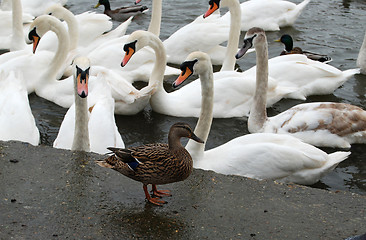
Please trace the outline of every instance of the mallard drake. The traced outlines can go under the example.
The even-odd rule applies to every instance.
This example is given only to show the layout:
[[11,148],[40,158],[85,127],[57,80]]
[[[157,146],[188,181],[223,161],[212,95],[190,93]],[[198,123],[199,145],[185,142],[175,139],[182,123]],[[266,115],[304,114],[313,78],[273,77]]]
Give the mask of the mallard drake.
[[139,5],[124,7],[122,7],[112,10],[110,6],[110,2],[107,0],[99,0],[97,4],[94,8],[98,8],[100,5],[104,5],[105,9],[104,10],[104,14],[108,15],[110,17],[114,20],[122,22],[126,20],[130,17],[144,12],[149,9],[145,6]]
[[293,40],[291,36],[287,34],[285,34],[281,36],[280,39],[275,40],[276,42],[280,42],[284,44],[285,45],[285,49],[282,51],[280,55],[295,54],[303,54],[307,56],[308,58],[313,60],[322,62],[327,63],[331,62],[333,60],[329,56],[311,52],[302,50],[300,47],[293,47]]
[[[139,146],[125,149],[119,148],[107,148],[115,153],[104,160],[97,161],[97,164],[103,167],[110,168],[115,170],[130,178],[143,183],[143,189],[147,200],[156,205],[160,205],[166,202],[158,199],[163,195],[170,195],[168,190],[157,190],[156,185],[172,183],[185,180],[191,173],[193,169],[193,162],[191,157],[187,150],[182,145],[180,141],[181,137],[186,137],[203,144],[203,141],[196,136],[188,124],[179,122],[174,124],[170,129],[168,136],[168,144],[158,143]],[[159,197],[159,198],[152,198],[147,190],[147,185],[152,183],[152,189],[153,195]]]

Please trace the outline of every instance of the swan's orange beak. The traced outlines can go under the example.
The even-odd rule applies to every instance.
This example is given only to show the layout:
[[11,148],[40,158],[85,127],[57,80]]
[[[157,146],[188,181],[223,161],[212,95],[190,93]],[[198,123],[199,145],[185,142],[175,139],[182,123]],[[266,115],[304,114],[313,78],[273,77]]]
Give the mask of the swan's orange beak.
[[215,1],[210,1],[210,6],[209,8],[203,16],[205,18],[209,16],[218,9],[219,9],[219,4]]
[[33,52],[34,54],[36,50],[40,41],[41,37],[37,34],[36,29],[37,28],[33,28],[29,33],[28,35],[28,39],[33,42]]
[[33,36],[33,52],[34,54],[37,48],[41,38],[38,36]]
[[135,3],[136,4],[140,3],[142,1],[140,0],[136,0]]
[[89,68],[85,71],[80,70],[82,69],[77,68],[77,91],[78,95],[82,98],[84,98],[88,96],[88,83],[89,73],[88,73]]
[[178,77],[173,84],[174,89],[175,88],[182,84],[187,78],[188,80],[188,76],[189,78],[193,73],[187,66],[181,73]]
[[181,73],[173,84],[173,86],[174,88],[179,86],[180,85],[193,74],[194,65],[198,62],[198,59],[193,59],[195,60],[188,60],[184,62],[180,65]]
[[135,50],[133,48],[129,47],[127,51],[126,50],[125,55],[122,61],[121,66],[124,67],[128,62],[131,58],[132,56],[135,52]]

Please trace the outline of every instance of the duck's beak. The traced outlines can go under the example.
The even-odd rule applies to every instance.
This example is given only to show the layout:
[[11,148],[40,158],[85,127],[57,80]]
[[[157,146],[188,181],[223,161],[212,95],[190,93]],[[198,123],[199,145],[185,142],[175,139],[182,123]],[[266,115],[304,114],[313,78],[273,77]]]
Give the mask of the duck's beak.
[[199,138],[193,133],[192,134],[190,138],[195,141],[199,143],[204,143],[204,141]]
[[84,71],[77,67],[77,91],[78,95],[82,98],[84,98],[88,96],[88,85],[89,71],[89,67],[88,69]]
[[274,42],[281,42],[281,39],[276,39],[278,40],[274,40]]
[[174,89],[175,88],[182,84],[185,80],[193,74],[193,73],[189,67],[186,67],[181,73],[178,77],[173,84]]
[[210,6],[209,8],[203,16],[203,18],[205,18],[209,16],[218,9],[219,9],[219,5],[218,2],[214,1],[211,1],[209,2]]
[[94,7],[94,8],[98,8],[101,4],[98,2]]
[[142,1],[140,0],[136,0],[135,3],[136,4],[140,3]]

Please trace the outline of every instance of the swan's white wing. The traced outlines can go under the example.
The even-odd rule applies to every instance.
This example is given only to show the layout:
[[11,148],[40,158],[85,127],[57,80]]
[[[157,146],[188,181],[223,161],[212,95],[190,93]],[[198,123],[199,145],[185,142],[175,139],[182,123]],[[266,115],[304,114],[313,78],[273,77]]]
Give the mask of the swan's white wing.
[[108,152],[107,147],[115,147],[124,148],[124,144],[122,140],[121,136],[115,123],[114,112],[114,102],[112,98],[103,98],[99,99],[93,107],[89,120],[88,127],[89,125],[90,147],[91,151],[103,154]]
[[195,167],[211,170],[225,174],[234,174],[259,179],[269,179],[295,182],[301,184],[311,184],[316,182],[327,172],[331,170],[341,161],[347,158],[350,153],[346,152],[338,156],[329,155],[323,151],[311,145],[301,142],[300,140],[290,136],[277,134],[269,134],[250,134],[236,138],[216,148],[209,150],[204,153],[204,159],[195,163]]
[[0,136],[1,140],[15,140],[27,142],[33,145],[39,145],[40,135],[29,105],[28,96],[24,83],[22,74],[18,72],[18,73],[11,72],[8,74],[0,71],[0,127]]
[[65,115],[60,127],[59,130],[58,134],[53,144],[53,147],[57,148],[66,149],[71,149],[73,143],[75,127],[75,104],[73,104],[68,110]]
[[[307,96],[321,94],[330,94],[352,76],[360,71],[358,69],[354,69],[343,71],[343,72],[336,68],[330,65],[309,59],[304,55],[300,54],[292,54],[288,55],[280,56],[269,59],[269,77],[274,79],[280,87],[290,87],[298,90],[287,96],[289,98],[306,98]],[[256,66],[255,66],[242,73],[247,76],[255,78]]]
[[79,28],[79,41],[78,45],[81,46],[86,46],[93,42],[96,39],[106,32],[108,32],[112,27],[112,23],[107,15],[103,14],[99,14],[94,12],[85,12],[75,16],[78,22]]
[[166,50],[167,57],[169,62],[177,64],[181,64],[185,59],[189,53],[196,51],[210,52],[214,55],[215,51],[211,50],[229,39],[229,34],[230,22],[222,21],[219,14],[213,14],[204,20],[202,15],[197,17],[192,23],[186,25],[174,33],[167,39],[163,42]]
[[[241,22],[241,30],[246,31],[253,27],[258,27],[262,28],[266,31],[276,31],[280,29],[280,27],[289,26],[293,25],[305,7],[311,0],[305,0],[301,3],[297,5],[293,3],[288,1],[276,0],[252,0],[241,3],[241,11],[242,15]],[[227,15],[231,14],[228,13],[223,16],[228,19],[230,18]]]

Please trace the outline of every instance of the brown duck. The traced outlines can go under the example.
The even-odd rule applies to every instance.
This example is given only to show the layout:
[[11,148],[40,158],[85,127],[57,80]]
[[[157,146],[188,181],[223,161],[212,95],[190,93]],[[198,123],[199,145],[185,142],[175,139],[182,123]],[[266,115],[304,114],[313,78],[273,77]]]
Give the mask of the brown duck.
[[[143,183],[143,187],[146,199],[153,204],[160,205],[166,202],[159,199],[163,195],[170,195],[168,190],[157,190],[156,185],[172,183],[185,180],[191,173],[193,169],[193,162],[189,153],[182,145],[180,140],[183,136],[194,140],[203,144],[203,141],[196,136],[188,124],[184,123],[175,123],[170,129],[168,136],[168,144],[159,143],[143,145],[141,146],[124,149],[118,148],[109,148],[114,154],[104,160],[97,161],[97,164],[103,167],[110,168],[115,170],[130,178]],[[152,184],[152,189],[153,195],[159,198],[152,198],[148,192],[147,187],[148,184]]]
[[109,0],[99,0],[95,8],[97,8],[101,5],[104,5],[104,14],[108,15],[113,20],[122,22],[126,20],[130,17],[144,12],[149,9],[145,6],[139,5],[125,7],[121,7],[113,10],[111,9]]

